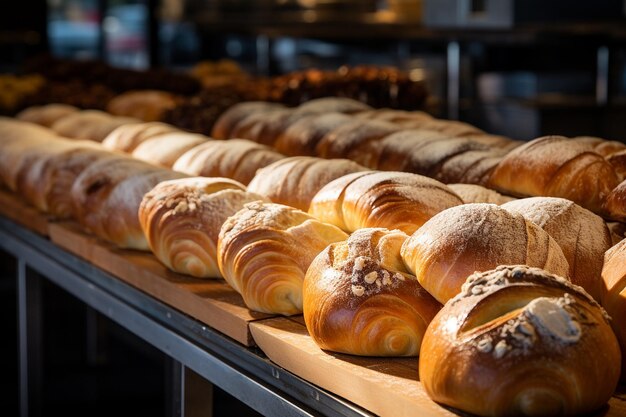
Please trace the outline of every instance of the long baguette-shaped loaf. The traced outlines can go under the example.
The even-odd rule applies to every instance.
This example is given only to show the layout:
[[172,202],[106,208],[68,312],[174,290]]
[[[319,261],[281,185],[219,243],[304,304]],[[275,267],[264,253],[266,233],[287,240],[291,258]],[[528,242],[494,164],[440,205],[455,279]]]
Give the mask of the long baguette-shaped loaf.
[[128,117],[114,116],[104,112],[96,110],[84,110],[72,113],[59,119],[50,127],[61,136],[74,139],[92,140],[97,142],[101,142],[114,130],[121,125],[140,122],[140,120]]
[[135,148],[145,141],[161,134],[179,131],[174,126],[158,122],[150,122],[146,123],[141,123],[127,124],[120,126],[114,130],[103,140],[102,145],[108,149],[131,153],[135,150]]
[[149,162],[153,164],[171,168],[180,156],[194,147],[205,143],[211,139],[203,135],[190,133],[179,131],[174,131],[158,135],[144,141],[136,147],[132,153],[133,157]]
[[59,119],[73,113],[80,111],[78,108],[70,105],[58,103],[52,103],[47,105],[37,106],[31,106],[19,112],[15,117],[18,120],[38,124],[45,127],[50,127]]

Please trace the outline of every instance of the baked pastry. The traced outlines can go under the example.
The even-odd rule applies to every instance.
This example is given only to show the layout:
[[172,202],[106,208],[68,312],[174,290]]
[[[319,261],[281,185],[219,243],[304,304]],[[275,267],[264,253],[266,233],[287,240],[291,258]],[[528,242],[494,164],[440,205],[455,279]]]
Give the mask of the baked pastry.
[[319,113],[334,112],[348,114],[353,114],[372,109],[369,105],[360,101],[345,97],[322,97],[309,100],[299,105],[296,110],[297,112],[306,113]]
[[178,158],[172,168],[177,171],[195,176],[216,177],[224,177],[233,179],[247,185],[257,173],[258,169],[262,168],[284,158],[284,156],[268,147],[245,139],[231,139],[227,141],[214,140],[205,142],[190,149]]
[[168,124],[157,122],[144,123],[126,124],[119,127],[114,130],[103,140],[102,144],[105,148],[130,153],[134,151],[136,147],[145,141],[161,134],[175,132],[180,130]]
[[113,115],[131,117],[146,122],[160,121],[166,111],[173,108],[178,104],[179,100],[176,95],[166,91],[154,90],[131,90],[120,94],[112,98],[107,105],[106,110]]
[[619,342],[622,354],[621,373],[621,380],[626,382],[626,240],[623,240],[611,248],[605,253],[602,274],[603,281],[605,289],[601,304],[612,318],[611,325]]
[[352,232],[362,228],[377,227],[400,230],[408,234],[412,233],[434,215],[446,209],[463,203],[460,197],[445,185],[433,179],[411,173],[366,171],[343,176],[327,184],[316,194],[310,204],[309,213],[322,221],[333,224],[348,232]]
[[596,300],[600,300],[603,287],[601,277],[604,253],[612,246],[610,231],[602,218],[569,200],[550,197],[536,197],[515,200],[502,205],[503,209],[520,214],[545,230],[560,246],[569,264],[569,277],[573,283],[582,287]]
[[587,144],[573,141],[561,136],[547,136],[536,139],[514,149],[506,155],[491,173],[488,187],[514,196],[548,196],[566,198],[598,214],[604,213],[603,204],[607,196],[618,184],[618,178],[614,168],[603,156],[590,150]]
[[183,174],[167,169],[158,167],[133,158],[118,158],[103,160],[93,164],[82,172],[76,179],[71,189],[73,209],[76,220],[84,227],[100,238],[122,248],[145,250],[149,250],[149,246],[139,223],[138,210],[144,195],[160,182],[185,177]]
[[180,156],[196,146],[206,143],[211,138],[198,134],[189,133],[181,131],[174,131],[167,133],[163,133],[146,140],[137,146],[132,153],[133,157],[153,164],[171,168]]
[[141,122],[137,119],[126,117],[114,116],[98,110],[83,110],[81,111],[72,113],[59,119],[51,125],[51,129],[61,136],[74,139],[92,140],[97,142],[101,142],[114,130],[121,125]]
[[443,304],[460,292],[462,284],[469,275],[475,272],[490,270],[500,265],[523,264],[540,268],[567,278],[569,266],[563,252],[555,240],[545,231],[519,214],[510,212],[496,205],[476,203],[462,205],[445,210],[431,218],[404,243],[402,250],[402,256],[408,268],[427,291]]
[[626,220],[626,180],[624,180],[613,189],[609,194],[604,203],[604,209],[610,219],[625,222]]
[[79,111],[78,107],[60,103],[54,103],[40,106],[31,106],[19,112],[15,117],[18,120],[38,124],[45,127],[50,127],[59,119],[68,115]]
[[441,306],[417,281],[407,270],[400,255],[400,248],[408,236],[400,231],[375,228],[357,230],[345,241],[332,243],[317,256],[308,269],[303,286],[303,309],[305,322],[310,335],[322,349],[351,354],[367,356],[414,356],[419,354],[421,342],[426,328]]
[[[268,146],[273,146],[279,136],[289,125],[292,120],[297,120],[292,109],[281,108],[272,110],[252,113],[238,122],[231,131],[230,138],[244,138]],[[304,118],[304,115],[299,116]]]
[[248,186],[248,190],[265,196],[276,203],[287,205],[304,211],[308,210],[312,199],[321,188],[333,180],[349,173],[365,171],[365,168],[352,161],[345,159],[326,159],[302,156],[298,157],[285,158],[271,164],[259,170]]
[[[438,167],[438,171],[435,175],[439,180],[445,183],[458,183],[473,184],[487,186],[492,171],[500,162],[507,152],[506,150],[499,148],[480,149],[480,146],[468,146],[467,150],[461,152],[442,162]],[[467,140],[467,138],[462,139]]]
[[612,246],[617,244],[626,238],[626,224],[621,222],[606,222],[607,226],[609,229],[611,234]]
[[245,102],[233,105],[219,117],[213,126],[211,133],[211,137],[218,139],[228,139],[233,137],[232,132],[236,125],[249,115],[255,113],[261,113],[279,109],[285,109],[285,106],[275,103],[256,101],[249,102]]
[[247,306],[252,310],[268,313],[288,315],[302,313],[302,281],[311,262],[323,249],[331,243],[347,239],[347,235],[335,226],[320,222],[302,211],[279,204],[254,202],[248,204],[224,223],[220,232],[218,243],[218,264],[224,278],[235,290],[241,294]]
[[501,205],[510,201],[514,200],[514,198],[503,195],[493,190],[488,189],[482,186],[473,184],[448,184],[448,187],[453,191],[466,203],[489,203],[499,205]]
[[157,258],[172,271],[200,278],[222,277],[217,264],[216,251],[218,238],[221,227],[225,220],[243,208],[245,203],[262,200],[263,197],[245,191],[245,186],[233,180],[225,178],[192,177],[161,182],[144,195],[138,214],[140,223],[152,251]]
[[560,277],[539,269],[525,266],[502,266],[493,270],[469,276],[460,293],[445,305],[430,324],[423,339],[419,371],[420,379],[428,395],[436,402],[482,416],[533,416],[580,415],[597,410],[607,402],[617,386],[621,356],[616,338],[610,326],[606,312],[581,288]]

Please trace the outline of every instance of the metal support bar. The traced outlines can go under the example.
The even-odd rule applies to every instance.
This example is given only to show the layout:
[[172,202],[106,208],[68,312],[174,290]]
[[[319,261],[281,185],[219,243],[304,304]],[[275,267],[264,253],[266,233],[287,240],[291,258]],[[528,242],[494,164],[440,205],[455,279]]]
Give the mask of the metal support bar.
[[184,389],[185,393],[184,404],[184,417],[213,417],[213,385],[189,368],[184,368]]
[[271,53],[270,40],[268,36],[260,35],[256,37],[256,62],[257,72],[259,75],[270,76],[270,63]]
[[460,95],[460,63],[461,59],[459,42],[453,41],[448,43],[447,48],[447,106],[448,118],[452,120],[457,120],[459,117]]
[[165,364],[165,380],[166,408],[169,412],[168,415],[174,417],[184,417],[185,415],[184,403],[185,391],[185,380],[184,376],[185,370],[184,366],[178,361],[168,357]]

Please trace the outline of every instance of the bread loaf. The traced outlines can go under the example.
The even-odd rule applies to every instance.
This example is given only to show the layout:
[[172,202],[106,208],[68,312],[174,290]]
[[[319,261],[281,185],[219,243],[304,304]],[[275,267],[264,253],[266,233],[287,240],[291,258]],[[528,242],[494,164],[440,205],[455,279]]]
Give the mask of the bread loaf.
[[446,304],[430,324],[424,336],[419,364],[420,379],[428,395],[436,402],[481,416],[532,416],[579,415],[597,410],[607,402],[617,386],[621,355],[606,312],[582,289],[559,277],[538,269],[525,266],[501,266],[494,270],[472,275],[463,286],[462,292]]
[[196,146],[206,143],[210,138],[199,134],[195,134],[179,131],[164,133],[153,137],[144,141],[136,147],[132,154],[133,157],[153,164],[171,168],[180,156]]
[[331,112],[329,113],[316,114],[311,114],[298,120],[285,129],[277,139],[274,145],[277,151],[289,156],[315,156],[318,143],[329,133],[340,126],[354,121],[353,117],[341,113]]
[[604,203],[604,209],[608,217],[614,220],[625,222],[626,220],[626,180],[616,186],[609,194]]
[[302,313],[302,281],[311,262],[330,243],[345,240],[347,235],[334,226],[320,222],[302,211],[282,205],[274,204],[249,203],[245,207],[227,220],[222,227],[218,241],[218,264],[224,278],[233,288],[241,294],[248,308],[256,311],[287,315]]
[[400,256],[400,248],[408,236],[402,232],[371,228],[358,230],[345,241],[332,243],[317,256],[307,271],[303,287],[303,309],[306,326],[313,340],[323,349],[344,353],[368,356],[414,356],[419,354],[422,338],[426,328],[441,306],[432,296],[426,292],[406,268]]
[[179,131],[175,127],[164,123],[156,122],[149,122],[147,123],[142,123],[126,124],[119,127],[114,130],[103,140],[102,144],[105,148],[130,153],[134,151],[136,147],[145,141],[159,135]]
[[201,278],[222,277],[217,264],[216,251],[218,238],[221,227],[225,220],[243,208],[244,204],[263,199],[263,197],[245,191],[245,185],[226,178],[214,178],[194,177],[161,182],[143,196],[138,215],[140,223],[151,250],[160,261],[173,271]]
[[141,122],[137,119],[126,117],[113,116],[107,113],[96,110],[82,110],[84,111],[75,112],[59,119],[50,128],[61,136],[74,139],[81,139],[101,142],[114,130],[121,125]]
[[[605,253],[602,274],[604,288],[602,304],[612,318],[611,325],[616,335],[620,345],[622,354],[621,380],[626,382],[626,240],[623,240],[611,248]],[[618,364],[613,363],[614,367]]]
[[321,113],[334,112],[348,114],[354,114],[371,109],[370,106],[360,101],[345,97],[322,97],[309,100],[301,104],[297,107],[296,111],[302,113]]
[[495,191],[491,190],[479,185],[469,184],[448,184],[448,187],[458,195],[466,204],[473,203],[487,203],[501,205],[510,201],[515,200],[511,197],[505,196]]
[[311,157],[292,157],[279,160],[259,170],[248,186],[248,190],[265,196],[274,202],[297,208],[304,211],[308,210],[312,199],[321,188],[333,180],[349,173],[364,171],[365,168],[347,159],[326,159]]
[[108,102],[106,110],[113,115],[131,117],[146,122],[152,122],[161,120],[166,111],[175,107],[179,100],[174,94],[165,91],[155,90],[131,90],[117,95]]
[[434,215],[450,207],[464,203],[453,191],[443,184],[433,179],[410,173],[365,171],[343,176],[327,184],[314,196],[309,209],[309,213],[322,221],[333,224],[348,232],[352,232],[362,228],[379,227],[391,229],[398,229],[408,234],[412,233]]
[[70,105],[58,103],[49,104],[40,106],[31,106],[19,112],[15,117],[18,120],[37,124],[46,127],[51,127],[57,120],[70,114],[78,112],[78,108]]
[[569,265],[561,249],[554,239],[545,231],[519,214],[509,212],[496,205],[476,203],[458,206],[445,210],[431,218],[404,243],[402,250],[402,256],[408,268],[427,291],[443,304],[460,292],[462,284],[469,275],[477,271],[487,271],[504,264],[523,264],[544,269],[550,272],[563,276],[568,276]]
[[230,138],[241,138],[248,139],[263,145],[273,146],[281,133],[285,130],[292,120],[297,120],[292,109],[281,108],[272,110],[251,113],[236,124],[233,128],[230,134]]
[[177,159],[172,168],[177,171],[195,176],[216,177],[223,177],[230,178],[247,185],[260,169],[284,158],[284,156],[268,147],[245,139],[231,139],[227,141],[209,141],[191,148]]
[[232,106],[221,115],[220,116],[213,126],[211,133],[211,137],[218,139],[228,139],[233,137],[232,132],[236,125],[242,121],[243,119],[251,114],[265,112],[278,109],[284,109],[285,107],[281,104],[257,101],[240,103]]
[[520,214],[545,230],[559,244],[569,264],[569,277],[573,283],[582,287],[596,300],[600,301],[603,287],[601,276],[604,254],[612,245],[610,232],[604,220],[595,214],[566,199],[547,197],[535,197],[515,200],[502,205],[503,209]]

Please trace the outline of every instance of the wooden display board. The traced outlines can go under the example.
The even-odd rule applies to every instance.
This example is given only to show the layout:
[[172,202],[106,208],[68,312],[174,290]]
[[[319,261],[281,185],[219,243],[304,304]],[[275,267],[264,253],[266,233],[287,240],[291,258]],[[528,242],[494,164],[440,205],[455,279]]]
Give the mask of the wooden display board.
[[48,226],[51,219],[46,215],[41,213],[34,208],[30,206],[18,196],[6,189],[0,188],[0,214],[16,222],[30,230],[43,236],[48,236]]
[[253,346],[254,342],[249,330],[249,322],[272,317],[271,315],[251,311],[245,305],[241,296],[222,279],[198,279],[170,271],[156,259],[152,253],[130,250],[121,250],[94,237],[85,233],[75,222],[61,222],[50,225],[50,237],[53,242],[96,266],[190,316],[247,346]]

